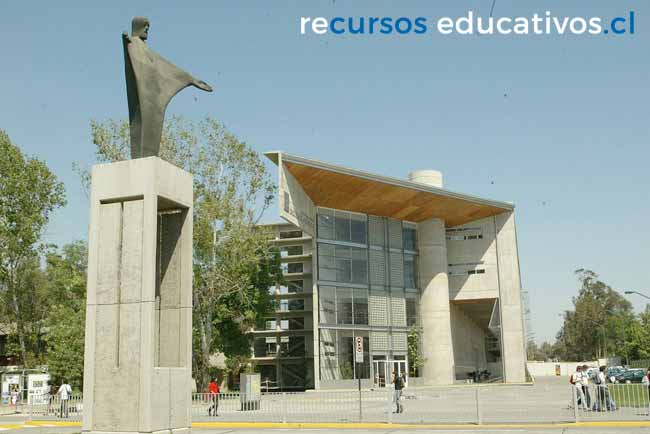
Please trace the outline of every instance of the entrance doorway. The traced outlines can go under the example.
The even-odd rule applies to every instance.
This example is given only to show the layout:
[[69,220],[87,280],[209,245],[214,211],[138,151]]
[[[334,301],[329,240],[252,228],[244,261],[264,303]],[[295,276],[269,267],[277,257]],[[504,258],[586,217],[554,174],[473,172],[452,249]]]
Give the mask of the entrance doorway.
[[[374,385],[377,387],[385,387],[391,384],[393,379],[392,375],[395,371],[399,377],[408,373],[408,364],[407,360],[373,360],[374,376]],[[408,383],[408,376],[406,376],[406,383]]]

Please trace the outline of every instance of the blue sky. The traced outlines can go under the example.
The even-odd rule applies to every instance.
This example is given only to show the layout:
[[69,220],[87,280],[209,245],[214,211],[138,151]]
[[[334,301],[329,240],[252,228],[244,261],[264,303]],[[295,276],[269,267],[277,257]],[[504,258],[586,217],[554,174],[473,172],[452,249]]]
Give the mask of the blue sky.
[[[471,10],[486,17],[493,0],[437,1],[328,1],[80,2],[3,1],[0,17],[0,77],[0,125],[25,152],[43,159],[66,184],[69,204],[55,214],[45,237],[50,242],[63,243],[87,236],[88,205],[72,163],[91,164],[95,155],[88,128],[90,120],[127,117],[121,36],[135,14],[149,16],[151,23],[149,46],[215,88],[212,95],[189,89],[174,98],[167,111],[195,120],[211,114],[260,152],[277,149],[403,179],[412,169],[441,169],[448,189],[516,203],[523,287],[530,292],[534,330],[538,340],[553,338],[561,322],[558,313],[569,307],[578,287],[572,271],[583,266],[599,273],[604,281],[619,289],[650,290],[649,215],[650,68],[647,21],[650,3],[639,1],[529,2],[496,0],[494,16],[528,16],[550,10],[556,15],[612,17],[637,12],[636,34],[623,36],[444,36],[437,34],[346,37],[299,35],[300,16],[393,16],[458,17]],[[278,220],[275,207],[265,220]]]

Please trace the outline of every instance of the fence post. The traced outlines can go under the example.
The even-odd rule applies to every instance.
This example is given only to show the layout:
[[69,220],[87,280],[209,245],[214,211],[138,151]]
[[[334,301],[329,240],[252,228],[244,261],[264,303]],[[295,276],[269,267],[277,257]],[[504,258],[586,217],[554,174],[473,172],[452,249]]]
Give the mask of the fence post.
[[390,386],[386,384],[385,388],[386,387],[388,393],[387,398],[387,422],[388,424],[392,424],[392,412],[393,408],[392,405],[393,394]]
[[482,416],[480,398],[480,387],[475,386],[475,393],[476,413],[476,421],[477,425],[481,425],[482,423]]
[[572,397],[573,408],[574,416],[574,421],[577,422],[579,421],[579,416],[577,398],[577,389],[572,385],[570,386]]
[[33,407],[32,409],[33,403],[33,399],[30,399],[30,395],[28,393],[27,400],[28,405],[29,409],[29,413],[28,420],[29,421],[31,422],[33,419]]
[[287,410],[286,393],[284,392],[283,391],[281,396],[282,416],[282,423],[287,423]]

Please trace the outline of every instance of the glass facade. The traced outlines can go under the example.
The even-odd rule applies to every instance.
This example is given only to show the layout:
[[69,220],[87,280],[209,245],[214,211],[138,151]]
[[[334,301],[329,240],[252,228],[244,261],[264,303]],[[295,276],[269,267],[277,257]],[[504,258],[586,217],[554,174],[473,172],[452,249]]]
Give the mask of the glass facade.
[[[419,324],[419,298],[417,229],[415,224],[387,218],[322,208],[317,210],[317,275],[318,291],[320,380],[337,380],[368,379],[374,376],[373,360],[405,360],[407,353],[407,336],[408,328]],[[354,363],[354,344],[357,337],[363,338],[364,363]]]

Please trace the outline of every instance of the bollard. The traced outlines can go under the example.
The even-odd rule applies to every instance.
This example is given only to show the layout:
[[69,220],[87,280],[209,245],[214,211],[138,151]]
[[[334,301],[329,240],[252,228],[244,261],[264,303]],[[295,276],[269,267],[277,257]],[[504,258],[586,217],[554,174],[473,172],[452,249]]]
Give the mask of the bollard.
[[479,387],[475,387],[475,393],[476,413],[476,424],[481,426],[482,422],[482,415],[480,401],[480,389]]

